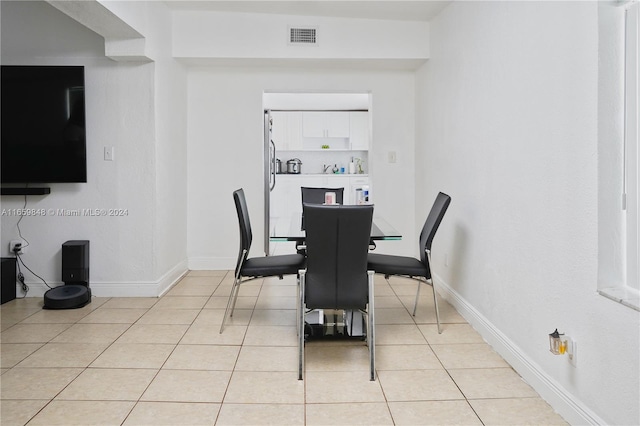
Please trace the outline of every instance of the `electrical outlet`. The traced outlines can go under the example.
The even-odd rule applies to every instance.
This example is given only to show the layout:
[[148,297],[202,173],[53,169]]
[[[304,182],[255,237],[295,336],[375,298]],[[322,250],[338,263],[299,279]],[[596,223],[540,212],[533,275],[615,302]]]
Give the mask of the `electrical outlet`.
[[572,340],[571,345],[572,345],[570,354],[569,355],[569,360],[570,364],[574,367],[577,367],[577,342],[574,340]]
[[[10,242],[10,246],[9,248],[10,254],[24,254],[26,249],[25,242],[22,240],[11,240]],[[16,247],[19,247],[19,250],[17,252],[15,251]]]
[[113,146],[105,146],[104,149],[104,160],[107,161],[114,161],[114,154],[115,154]]

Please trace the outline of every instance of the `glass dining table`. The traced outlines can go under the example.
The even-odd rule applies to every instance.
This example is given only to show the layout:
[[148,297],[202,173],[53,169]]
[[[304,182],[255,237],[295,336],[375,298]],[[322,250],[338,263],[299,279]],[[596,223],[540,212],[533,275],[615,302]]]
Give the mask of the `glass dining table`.
[[[289,216],[277,217],[271,217],[270,222],[269,240],[272,242],[294,241],[298,243],[304,242],[305,238],[305,232],[302,225],[302,213]],[[375,241],[390,240],[402,240],[402,235],[382,217],[374,213],[371,234],[371,240]]]

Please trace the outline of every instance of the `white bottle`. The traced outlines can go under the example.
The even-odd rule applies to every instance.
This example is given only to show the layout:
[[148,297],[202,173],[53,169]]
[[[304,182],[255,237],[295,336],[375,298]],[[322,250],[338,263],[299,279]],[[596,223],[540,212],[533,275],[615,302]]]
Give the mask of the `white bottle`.
[[352,156],[351,161],[349,164],[348,170],[349,174],[355,174],[355,164]]

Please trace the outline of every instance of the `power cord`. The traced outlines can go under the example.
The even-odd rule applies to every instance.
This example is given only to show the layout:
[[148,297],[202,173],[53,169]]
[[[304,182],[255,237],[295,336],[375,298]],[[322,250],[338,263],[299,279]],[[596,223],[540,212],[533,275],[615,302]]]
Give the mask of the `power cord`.
[[18,268],[18,279],[22,286],[22,288],[25,293],[28,292],[29,288],[24,281],[24,276],[21,271],[20,264],[26,269],[33,275],[38,278],[50,289],[52,288],[44,279],[34,272],[25,264],[17,250],[14,250],[16,256]]
[[[17,229],[19,237],[23,240],[25,244],[18,246],[13,249],[16,260],[16,264],[18,269],[17,279],[21,286],[21,288],[24,294],[22,298],[26,297],[29,290],[29,286],[25,283],[25,279],[24,275],[21,270],[20,265],[22,263],[24,267],[28,270],[34,275],[39,278],[44,282],[47,287],[51,288],[46,282],[45,280],[40,277],[32,271],[25,265],[20,256],[20,251],[30,245],[29,241],[22,235],[20,227],[20,223],[24,217],[24,213],[26,210],[28,199],[26,193],[24,196],[24,202],[21,215],[19,219],[16,224]],[[28,183],[25,187],[28,188]]]
[[[22,213],[16,225],[18,232],[19,237],[26,243],[23,247],[24,248],[28,247],[30,244],[28,240],[22,235],[20,227],[20,223],[22,220],[24,216],[24,212],[26,211],[27,203],[27,196],[25,193],[24,198],[24,204],[22,209]],[[25,187],[28,187],[28,183],[27,186]]]
[[28,285],[27,285],[24,280],[24,276],[20,271],[17,276],[17,280],[18,280],[21,286],[21,288],[24,294],[21,298],[25,298],[27,296],[29,289]]
[[24,278],[25,280],[24,275],[21,270],[18,255],[17,249],[14,249],[14,253],[16,260],[16,264],[18,271],[17,277],[16,277],[18,282],[20,283],[22,291],[25,294],[20,298],[24,298],[26,297],[29,290],[29,286],[25,283]]

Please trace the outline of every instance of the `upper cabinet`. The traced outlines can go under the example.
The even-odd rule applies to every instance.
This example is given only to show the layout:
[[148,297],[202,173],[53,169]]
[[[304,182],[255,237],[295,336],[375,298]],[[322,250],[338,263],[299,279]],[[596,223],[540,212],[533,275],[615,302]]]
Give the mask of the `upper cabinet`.
[[275,144],[277,149],[282,150],[303,150],[302,135],[302,113],[295,111],[271,111],[272,125],[272,139]]
[[316,112],[302,112],[302,131],[303,137],[326,138],[350,138],[350,113],[345,111],[320,111]]
[[370,139],[369,132],[369,113],[366,111],[355,111],[349,113],[350,123],[350,140],[351,150],[364,151],[369,150],[369,143]]
[[369,113],[364,111],[271,111],[272,131],[271,136],[277,150],[294,151],[368,151],[370,143],[370,132]]

